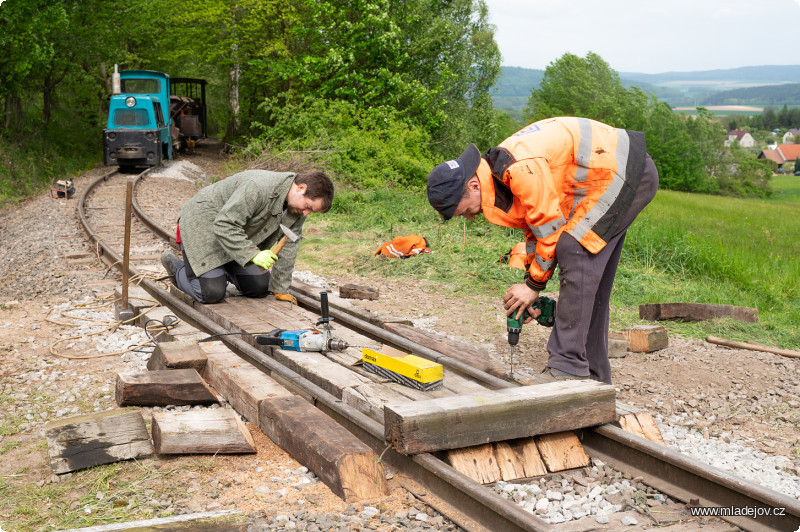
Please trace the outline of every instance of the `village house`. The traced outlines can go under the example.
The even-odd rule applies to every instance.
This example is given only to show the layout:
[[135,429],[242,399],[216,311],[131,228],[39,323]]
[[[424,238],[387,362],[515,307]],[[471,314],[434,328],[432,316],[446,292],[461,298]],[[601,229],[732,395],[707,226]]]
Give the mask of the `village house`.
[[749,132],[742,130],[731,130],[728,134],[728,138],[725,142],[725,146],[729,146],[734,140],[739,142],[739,145],[744,148],[750,148],[755,146],[755,140]]
[[784,133],[781,141],[785,144],[797,143],[800,139],[800,129],[793,128]]
[[800,144],[782,144],[773,149],[766,149],[761,151],[758,155],[757,159],[768,159],[777,163],[778,167],[778,173],[784,173],[782,165],[788,161],[793,163],[796,159],[800,157]]

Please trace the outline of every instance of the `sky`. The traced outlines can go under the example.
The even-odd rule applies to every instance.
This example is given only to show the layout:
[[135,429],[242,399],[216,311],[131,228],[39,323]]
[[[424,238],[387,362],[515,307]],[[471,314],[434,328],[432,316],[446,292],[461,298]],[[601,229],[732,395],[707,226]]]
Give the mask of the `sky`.
[[495,39],[499,46],[503,66],[515,66],[542,70],[567,52],[584,58],[589,51],[599,54],[616,72],[660,73],[710,70],[765,65],[800,65],[800,48],[795,37],[800,26],[800,0],[484,0],[489,9],[490,22],[496,26]]

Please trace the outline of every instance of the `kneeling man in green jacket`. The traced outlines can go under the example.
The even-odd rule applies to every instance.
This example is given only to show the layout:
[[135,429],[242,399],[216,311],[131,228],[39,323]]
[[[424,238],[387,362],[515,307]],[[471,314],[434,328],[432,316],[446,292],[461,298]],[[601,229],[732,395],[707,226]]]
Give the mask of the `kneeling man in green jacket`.
[[162,264],[177,287],[201,303],[217,303],[224,299],[229,281],[246,297],[265,297],[270,291],[278,299],[295,302],[289,291],[300,239],[286,244],[278,256],[269,249],[284,235],[279,227],[282,223],[299,236],[308,213],[326,213],[331,207],[334,194],[333,183],[323,172],[281,173],[263,170],[246,170],[204,188],[182,206],[177,237],[183,256],[183,261],[169,250],[162,255]]

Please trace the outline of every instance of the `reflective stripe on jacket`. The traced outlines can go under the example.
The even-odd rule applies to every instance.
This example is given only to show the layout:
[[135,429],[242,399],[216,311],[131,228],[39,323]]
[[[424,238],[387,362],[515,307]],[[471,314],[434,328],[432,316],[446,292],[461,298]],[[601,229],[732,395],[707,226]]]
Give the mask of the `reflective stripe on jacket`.
[[556,267],[556,242],[565,230],[592,253],[600,252],[609,238],[619,232],[625,215],[630,207],[643,173],[647,146],[642,132],[618,129],[586,118],[561,117],[543,120],[529,125],[486,153],[477,171],[480,180],[482,213],[493,224],[524,229],[528,249],[526,283],[532,289],[542,291]]

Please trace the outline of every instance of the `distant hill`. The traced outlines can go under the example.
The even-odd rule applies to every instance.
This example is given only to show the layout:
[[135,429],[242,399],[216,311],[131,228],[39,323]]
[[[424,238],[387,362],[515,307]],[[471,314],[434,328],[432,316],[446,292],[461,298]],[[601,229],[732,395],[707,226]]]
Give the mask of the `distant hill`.
[[[619,72],[621,81],[626,88],[636,86],[674,107],[706,105],[752,105],[791,106],[800,104],[800,65],[781,66],[767,65],[705,71],[683,72],[670,72],[658,74],[649,74],[630,72]],[[540,84],[544,74],[543,70],[503,66],[492,98],[496,107],[520,114],[526,105],[532,90]]]
[[787,84],[753,87],[717,92],[703,99],[703,105],[754,105],[780,107],[784,105],[791,106],[800,106],[800,84],[796,83]]
[[703,71],[683,72],[671,72],[656,74],[649,74],[629,72],[619,72],[620,76],[628,79],[644,81],[656,85],[662,85],[677,82],[708,82],[713,81],[717,82],[736,81],[752,85],[757,84],[761,85],[777,83],[800,82],[800,65],[779,66],[775,65],[765,65]]
[[515,110],[520,110],[524,109],[530,96],[533,87],[539,87],[545,71],[518,67],[509,67],[503,66],[501,69],[501,74],[495,86],[495,92],[493,95],[493,100],[494,106],[500,109]]

